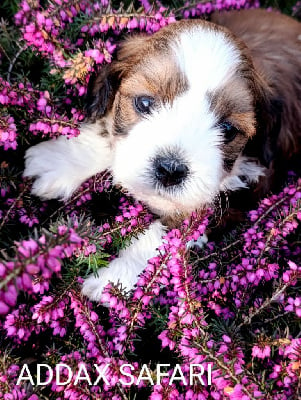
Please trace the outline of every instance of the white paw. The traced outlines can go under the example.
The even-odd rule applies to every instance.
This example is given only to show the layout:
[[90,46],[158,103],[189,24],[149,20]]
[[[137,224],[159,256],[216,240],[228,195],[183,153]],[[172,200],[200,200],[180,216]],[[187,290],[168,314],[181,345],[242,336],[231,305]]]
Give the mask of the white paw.
[[120,283],[122,288],[128,291],[133,289],[138,279],[139,274],[142,272],[146,265],[137,263],[137,260],[127,259],[124,257],[114,259],[107,267],[100,268],[97,272],[98,276],[92,274],[87,278],[85,280],[82,287],[82,293],[86,296],[93,301],[99,301],[103,292],[104,288],[110,283],[116,284]]
[[203,248],[208,241],[208,238],[206,234],[204,234],[200,236],[196,241],[194,240],[189,241],[186,246],[188,250],[194,247],[201,249]]
[[26,177],[34,177],[35,179],[32,189],[33,194],[44,199],[60,198],[65,199],[71,196],[72,192],[77,188],[79,182],[72,179],[76,171],[71,169],[66,152],[59,151],[58,141],[52,139],[51,141],[43,142],[27,150],[25,157],[25,168],[23,176]]
[[44,142],[32,147],[26,152],[25,159],[25,167],[24,176],[36,178],[32,189],[32,193],[42,198],[47,199],[56,198],[65,199],[69,198],[72,194],[84,181],[97,173],[109,168],[111,164],[112,152],[107,137],[101,136],[101,125],[97,124],[86,124],[81,127],[81,132],[79,136],[72,138],[68,140],[65,136],[61,136],[57,139]]

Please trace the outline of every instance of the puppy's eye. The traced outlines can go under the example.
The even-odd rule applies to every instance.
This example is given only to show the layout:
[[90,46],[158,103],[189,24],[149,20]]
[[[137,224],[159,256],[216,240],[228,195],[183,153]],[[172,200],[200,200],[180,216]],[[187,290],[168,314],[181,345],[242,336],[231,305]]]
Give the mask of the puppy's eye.
[[134,105],[137,112],[141,114],[149,114],[154,103],[154,99],[152,97],[146,96],[139,96],[134,98]]
[[237,135],[240,131],[234,126],[229,122],[225,121],[220,124],[219,125],[222,130],[224,134],[224,138],[226,143],[228,143],[232,141]]

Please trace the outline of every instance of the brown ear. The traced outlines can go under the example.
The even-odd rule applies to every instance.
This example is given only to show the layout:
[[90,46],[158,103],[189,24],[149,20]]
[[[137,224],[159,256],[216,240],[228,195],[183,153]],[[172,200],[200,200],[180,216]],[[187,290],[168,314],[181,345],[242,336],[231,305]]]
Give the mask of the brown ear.
[[252,82],[255,95],[256,134],[247,144],[244,153],[249,156],[258,158],[261,164],[267,168],[277,155],[277,140],[281,127],[282,103],[281,99],[277,98],[274,92],[263,77],[261,76],[254,70]]
[[110,109],[113,103],[115,95],[119,87],[121,79],[135,66],[141,57],[142,51],[146,49],[147,36],[139,35],[128,38],[118,46],[117,55],[117,59],[110,64],[103,66],[99,72],[92,75],[89,82],[86,99],[86,106],[85,108],[87,117],[93,120],[100,118]]
[[108,64],[103,67],[99,73],[94,73],[90,78],[86,97],[86,101],[85,110],[88,118],[94,120],[97,118],[101,118],[111,107],[113,103],[115,94],[118,88],[119,84],[119,80],[118,75],[115,70],[112,66],[114,62],[112,64]]
[[259,160],[264,166],[269,167],[271,163],[278,155],[278,151],[277,144],[282,125],[282,113],[283,107],[282,100],[276,98],[268,98],[266,102],[263,106],[259,105],[257,112],[258,118],[257,116],[258,126],[257,131],[258,131],[257,135],[260,141],[258,149],[259,153]]

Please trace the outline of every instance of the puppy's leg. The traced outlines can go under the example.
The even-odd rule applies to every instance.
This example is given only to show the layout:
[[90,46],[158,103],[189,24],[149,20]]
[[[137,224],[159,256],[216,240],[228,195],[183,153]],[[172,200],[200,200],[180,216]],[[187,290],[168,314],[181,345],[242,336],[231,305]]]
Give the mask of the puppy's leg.
[[151,224],[148,230],[132,240],[130,246],[125,249],[120,251],[119,257],[115,259],[105,268],[98,269],[98,276],[92,274],[83,282],[82,293],[92,300],[99,301],[104,288],[110,281],[114,284],[121,283],[123,288],[130,290],[133,288],[137,281],[138,276],[145,268],[147,264],[147,260],[155,256],[157,252],[156,250],[162,243],[162,237],[166,231],[160,221],[156,221]]
[[55,140],[46,141],[34,146],[27,150],[25,157],[25,166],[24,177],[36,177],[32,190],[32,193],[44,199],[58,198],[62,199],[66,199],[87,179],[97,173],[109,168],[111,164],[111,149],[107,137],[101,135],[102,128],[98,123],[82,125],[80,136],[68,139],[62,136]]

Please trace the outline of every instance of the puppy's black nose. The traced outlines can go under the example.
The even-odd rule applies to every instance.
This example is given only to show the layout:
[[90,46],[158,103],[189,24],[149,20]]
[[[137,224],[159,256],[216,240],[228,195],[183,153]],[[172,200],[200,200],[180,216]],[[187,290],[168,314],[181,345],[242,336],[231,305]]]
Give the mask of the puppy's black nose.
[[177,185],[181,183],[188,175],[188,167],[183,162],[173,158],[165,157],[167,158],[157,158],[155,161],[155,174],[158,181],[165,187]]

